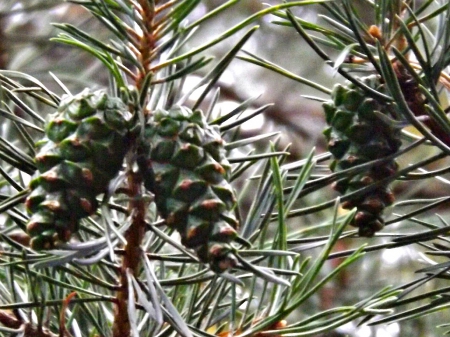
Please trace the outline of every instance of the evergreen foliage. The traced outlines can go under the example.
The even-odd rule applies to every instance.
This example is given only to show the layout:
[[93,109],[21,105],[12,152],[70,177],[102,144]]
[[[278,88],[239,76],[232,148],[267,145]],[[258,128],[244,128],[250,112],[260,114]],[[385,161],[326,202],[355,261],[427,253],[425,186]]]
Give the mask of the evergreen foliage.
[[[406,336],[409,322],[440,325],[432,334],[445,333],[448,296],[449,263],[447,174],[450,151],[449,93],[450,87],[450,4],[446,1],[333,0],[275,1],[261,7],[258,1],[230,0],[211,6],[208,0],[5,0],[0,3],[0,221],[0,335],[5,336],[110,336],[114,337],[165,336],[201,337],[330,336],[353,326],[348,336],[356,336],[356,325],[375,328],[396,322]],[[245,97],[231,109],[222,109],[228,93],[219,80],[236,60],[315,90],[318,96],[306,96],[320,107],[325,128],[318,147],[296,158],[279,131],[245,135],[245,125],[269,111],[270,104],[258,106],[258,99]],[[333,83],[303,77],[245,49],[248,41],[263,33],[258,22],[267,30],[280,29],[297,35],[299,56],[309,54],[333,70]],[[374,265],[383,253],[400,246],[424,254],[427,266],[415,267],[403,278],[390,277],[387,286],[382,273],[372,274],[360,266]],[[236,8],[252,10],[244,19],[231,22],[222,19]],[[345,285],[349,275],[373,281],[359,290]],[[15,48],[15,34],[23,38],[32,35],[33,47]],[[307,21],[303,11],[321,12],[317,21]],[[225,31],[210,31],[217,19],[227,24]],[[51,16],[63,12],[70,13],[51,27]],[[219,59],[212,57],[217,46],[228,46]],[[340,285],[341,294],[328,298],[327,290]],[[61,52],[61,65],[47,60]],[[439,191],[428,194],[430,182],[437,184]],[[28,18],[26,24],[17,24],[21,15]]]

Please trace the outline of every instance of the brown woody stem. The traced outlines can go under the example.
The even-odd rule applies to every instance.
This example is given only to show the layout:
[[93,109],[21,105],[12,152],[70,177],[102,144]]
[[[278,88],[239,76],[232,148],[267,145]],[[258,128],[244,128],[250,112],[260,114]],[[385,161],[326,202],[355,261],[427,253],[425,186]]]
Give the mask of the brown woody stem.
[[5,45],[6,42],[4,28],[5,30],[5,22],[4,18],[0,18],[0,69],[6,69],[8,61],[8,56],[7,49]]
[[145,223],[146,205],[145,201],[138,197],[142,194],[142,184],[141,177],[133,172],[130,172],[128,178],[128,184],[132,195],[137,197],[132,199],[129,204],[129,208],[132,219],[132,223],[130,227],[125,233],[126,244],[124,248],[124,253],[122,259],[122,264],[120,272],[120,289],[117,294],[117,300],[113,328],[113,337],[126,337],[130,336],[130,323],[127,310],[128,304],[128,292],[127,269],[131,271],[134,276],[137,276],[141,255],[141,243],[145,233]]
[[[129,169],[128,178],[128,185],[129,195],[131,199],[128,206],[128,210],[131,217],[132,224],[125,234],[126,244],[123,251],[120,273],[120,289],[117,293],[114,322],[112,330],[113,332],[112,337],[129,337],[131,328],[128,313],[128,297],[129,299],[127,270],[131,272],[134,276],[137,276],[141,257],[141,245],[145,232],[146,225],[145,218],[147,206],[144,200],[140,197],[142,194],[142,177]],[[151,55],[155,45],[155,41],[153,33],[153,24],[155,13],[155,8],[151,1],[147,0],[138,0],[131,2],[141,17],[139,26],[141,31],[137,31],[130,32],[136,44],[132,46],[141,65],[132,77],[137,88],[141,89],[144,80],[150,71]]]
[[[23,337],[59,337],[55,334],[49,330],[35,325],[29,322],[23,322],[20,317],[14,314],[13,311],[5,310],[0,310],[0,324],[8,328],[15,329],[21,329]],[[69,337],[70,335],[66,330],[61,334],[60,332],[59,336],[64,337]]]
[[151,56],[155,46],[155,41],[153,29],[153,25],[155,16],[155,9],[148,0],[139,0],[139,8],[137,8],[140,13],[142,17],[142,21],[143,25],[141,27],[143,31],[140,37],[139,53],[138,57],[141,65],[142,65],[142,70],[138,74],[136,81],[136,87],[140,89],[144,80],[146,76],[150,70]]
[[[145,217],[147,209],[147,203],[139,197],[142,195],[142,179],[141,175],[130,170],[128,174],[128,186],[129,196],[131,200],[128,206],[128,210],[131,217],[132,224],[125,234],[126,244],[123,251],[120,273],[120,289],[117,293],[114,322],[113,325],[113,337],[129,337],[131,328],[128,313],[128,301],[129,297],[127,271],[131,272],[136,277],[140,266],[141,255],[142,257],[141,246],[142,240],[144,236],[146,227]],[[151,71],[151,63],[154,55],[154,51],[156,43],[155,30],[155,16],[162,10],[154,7],[159,1],[141,0],[130,1],[140,16],[138,27],[140,28],[130,32],[133,42],[130,46],[140,63],[140,67],[130,76],[135,83],[136,89],[141,90],[145,79]],[[146,109],[145,114],[150,114]]]

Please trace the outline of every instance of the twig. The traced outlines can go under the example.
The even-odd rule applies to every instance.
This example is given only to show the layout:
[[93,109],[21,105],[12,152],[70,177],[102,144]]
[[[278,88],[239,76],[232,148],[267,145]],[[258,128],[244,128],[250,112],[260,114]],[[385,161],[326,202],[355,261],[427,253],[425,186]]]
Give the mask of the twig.
[[[120,289],[117,294],[117,298],[113,329],[113,337],[126,337],[130,335],[130,323],[128,315],[128,284],[126,272],[128,269],[132,271],[133,275],[137,276],[138,269],[140,264],[141,250],[140,246],[145,233],[146,225],[145,219],[146,209],[146,202],[140,198],[132,198],[129,204],[129,211],[132,216],[132,224],[125,234],[126,244],[124,251],[120,273]],[[140,176],[130,171],[128,178],[128,185],[133,195],[137,196],[142,194],[142,182]]]

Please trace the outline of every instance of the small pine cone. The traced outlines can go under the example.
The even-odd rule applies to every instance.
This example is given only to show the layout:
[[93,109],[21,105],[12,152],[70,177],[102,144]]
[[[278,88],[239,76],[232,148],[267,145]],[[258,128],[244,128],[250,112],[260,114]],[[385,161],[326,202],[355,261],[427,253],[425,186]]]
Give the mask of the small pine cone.
[[159,110],[155,112],[151,121],[146,125],[144,138],[138,163],[144,175],[144,186],[155,195],[155,201],[159,212],[166,221],[167,226],[176,229],[180,234],[183,245],[194,250],[202,262],[209,263],[212,269],[220,273],[238,264],[231,244],[237,237],[238,222],[233,211],[236,206],[236,199],[229,181],[230,166],[225,156],[224,142],[217,127],[208,125],[201,111],[192,111],[185,107],[175,107],[168,111]]
[[[328,142],[328,148],[334,159],[330,166],[333,171],[341,171],[391,155],[398,151],[401,145],[400,130],[379,117],[380,113],[388,114],[391,109],[389,105],[367,96],[365,92],[351,83],[344,85],[337,84],[333,90],[331,100],[323,104],[327,123],[329,127],[323,132]],[[347,209],[356,207],[358,211],[351,225],[359,227],[359,236],[372,236],[384,227],[384,222],[381,216],[384,208],[394,203],[394,197],[388,186],[387,182],[376,187],[366,194],[344,202],[342,206]],[[347,177],[335,183],[332,187],[341,194],[352,192],[378,182],[383,179],[393,176],[397,172],[398,166],[396,162],[392,160],[381,165],[373,167],[359,174]],[[364,83],[375,90],[382,91],[383,87],[378,76],[371,76],[359,79]]]
[[56,113],[49,116],[49,120],[45,127],[45,137],[36,144],[38,150],[34,160],[40,174],[30,182],[31,192],[26,201],[26,207],[31,216],[27,226],[27,231],[31,238],[31,247],[36,250],[53,248],[57,242],[67,242],[72,234],[78,230],[78,220],[94,213],[98,207],[96,196],[106,191],[110,180],[116,176],[122,166],[124,157],[128,147],[129,113],[125,105],[117,98],[108,97],[103,91],[91,92],[87,89],[76,96],[63,96]]

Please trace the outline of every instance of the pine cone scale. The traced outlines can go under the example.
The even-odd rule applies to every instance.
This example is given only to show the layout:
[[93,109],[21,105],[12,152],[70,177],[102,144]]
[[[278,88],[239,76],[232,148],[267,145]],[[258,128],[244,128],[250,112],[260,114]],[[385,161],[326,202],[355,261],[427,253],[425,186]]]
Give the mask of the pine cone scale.
[[[362,89],[358,88],[351,82],[346,85],[337,84],[331,94],[332,100],[323,104],[326,120],[329,126],[324,132],[328,142],[328,148],[334,158],[329,167],[334,171],[347,170],[359,165],[394,154],[401,147],[400,133],[399,129],[379,118],[376,113],[388,113],[390,108],[388,104],[367,97]],[[354,198],[343,203],[342,208],[349,209],[356,207],[358,211],[352,223],[353,226],[358,227],[360,236],[373,236],[375,232],[381,230],[384,224],[381,214],[385,208],[393,203],[394,197],[389,188],[389,182],[378,185],[365,194]],[[392,176],[397,172],[398,164],[392,160],[381,165],[375,166],[361,173],[349,176],[333,184],[333,188],[341,194],[355,191]],[[375,75],[360,79],[366,84],[376,90],[384,90],[379,78]]]
[[38,150],[35,160],[39,175],[30,182],[31,192],[26,201],[26,207],[31,216],[26,228],[31,238],[31,247],[38,250],[53,248],[57,243],[69,241],[72,233],[78,230],[78,221],[94,213],[98,207],[97,195],[106,192],[109,182],[120,170],[128,146],[129,118],[126,106],[118,98],[111,98],[102,92],[92,92],[86,90],[76,96],[64,96],[57,111],[51,117],[45,128],[45,137],[36,144]]
[[[236,228],[238,223],[232,211],[236,206],[236,199],[227,179],[230,167],[225,156],[224,144],[217,127],[209,126],[200,111],[192,111],[184,107],[176,107],[168,111],[160,110],[155,112],[153,119],[146,125],[144,141],[141,148],[142,157],[139,161],[141,169],[145,176],[144,183],[147,189],[153,192],[159,212],[166,220],[166,224],[180,233],[182,243],[188,248],[194,249],[202,262],[209,263],[212,269],[218,272],[223,272],[237,263],[231,243],[237,236]],[[151,148],[147,149],[149,143]]]

